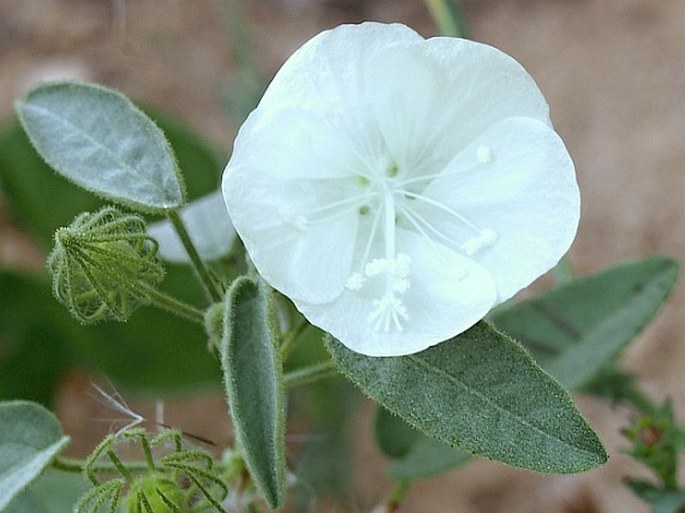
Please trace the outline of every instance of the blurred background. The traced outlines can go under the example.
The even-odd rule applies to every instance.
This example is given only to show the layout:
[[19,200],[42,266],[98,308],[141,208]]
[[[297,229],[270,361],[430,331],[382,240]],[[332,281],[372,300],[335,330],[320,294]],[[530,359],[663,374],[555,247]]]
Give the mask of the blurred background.
[[[552,120],[575,160],[583,204],[580,230],[568,257],[574,273],[584,275],[625,259],[659,252],[685,261],[685,3],[681,0],[464,0],[463,7],[471,38],[495,46],[516,58],[534,76],[551,106]],[[76,77],[119,89],[133,100],[177,118],[216,147],[220,160],[227,157],[240,119],[258,97],[255,93],[298,46],[320,31],[341,23],[368,20],[403,22],[427,37],[438,32],[423,2],[416,0],[42,0],[0,0],[0,124],[12,120],[13,102],[37,81]],[[628,423],[631,412],[580,396],[578,403],[607,445],[611,458],[605,467],[579,476],[542,476],[484,461],[414,485],[399,512],[473,513],[502,512],[588,513],[649,511],[622,484],[623,478],[644,472],[619,451],[627,445],[618,432]],[[685,284],[680,284],[661,314],[624,356],[624,366],[637,374],[646,393],[655,399],[672,398],[678,420],[685,422]],[[310,511],[370,512],[391,486],[370,434],[371,405],[362,402],[361,414],[352,427],[353,462],[350,487],[340,507],[321,501],[311,504]],[[103,408],[93,399],[89,373],[72,370],[61,378],[55,407],[73,441],[69,454],[86,455],[110,427],[98,420]],[[201,396],[180,394],[167,402],[167,422],[225,444],[230,438],[221,392],[210,391]],[[41,273],[45,255],[7,210],[0,190],[0,264]],[[151,415],[155,404],[142,400],[137,407]],[[290,429],[306,440],[307,424]],[[292,436],[293,454],[301,440]]]

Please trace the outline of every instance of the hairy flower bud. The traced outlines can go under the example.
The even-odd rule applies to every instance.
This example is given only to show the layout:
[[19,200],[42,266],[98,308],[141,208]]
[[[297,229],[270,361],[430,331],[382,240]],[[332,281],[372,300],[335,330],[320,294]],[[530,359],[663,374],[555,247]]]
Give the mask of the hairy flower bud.
[[55,234],[55,246],[48,259],[48,267],[53,277],[53,293],[58,300],[67,306],[75,318],[84,324],[113,319],[125,322],[139,306],[148,302],[146,291],[160,283],[164,276],[164,270],[157,258],[157,243],[147,234],[144,220],[140,216],[123,213],[112,207],[106,207],[95,213],[83,213],[76,217],[70,226],[58,229]]
[[155,513],[176,513],[190,511],[184,492],[177,483],[165,476],[152,474],[142,477],[134,483],[124,501],[126,505],[126,510],[130,513],[137,513],[151,510]]

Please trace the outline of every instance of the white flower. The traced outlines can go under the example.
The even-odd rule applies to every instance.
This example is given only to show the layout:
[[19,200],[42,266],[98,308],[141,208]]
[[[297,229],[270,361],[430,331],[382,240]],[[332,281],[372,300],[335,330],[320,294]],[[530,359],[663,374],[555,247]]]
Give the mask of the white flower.
[[[216,260],[228,254],[235,239],[236,233],[231,222],[220,191],[216,191],[194,201],[182,208],[181,215],[187,230],[200,256],[207,260]],[[184,247],[170,221],[165,220],[149,225],[147,232],[159,243],[159,253],[162,258],[168,261],[178,263],[189,263],[190,260]]]
[[319,34],[294,53],[274,78],[260,103],[241,128],[223,178],[223,192],[232,220],[260,274],[275,288],[290,298],[305,317],[355,351],[376,357],[415,353],[467,330],[497,304],[504,301],[555,265],[574,239],[579,216],[579,197],[572,160],[549,120],[548,107],[534,81],[514,59],[487,45],[451,38],[424,39],[406,26],[365,23],[343,26]]

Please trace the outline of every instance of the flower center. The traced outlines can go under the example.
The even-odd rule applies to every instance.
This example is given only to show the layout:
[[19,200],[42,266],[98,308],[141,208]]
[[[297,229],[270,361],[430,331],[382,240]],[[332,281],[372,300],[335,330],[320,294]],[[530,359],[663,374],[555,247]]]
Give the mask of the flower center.
[[[375,331],[401,331],[409,316],[403,297],[411,285],[411,257],[397,248],[397,226],[399,221],[423,237],[430,247],[439,254],[447,247],[471,257],[496,243],[497,235],[493,230],[480,228],[450,207],[421,193],[428,183],[444,174],[427,175],[408,178],[395,163],[391,163],[382,172],[357,176],[363,192],[354,203],[359,216],[363,217],[361,226],[367,236],[364,252],[358,270],[351,275],[346,282],[346,289],[371,294],[372,308],[367,317],[367,322],[371,324]],[[465,240],[459,241],[440,230],[436,222],[431,220],[431,211],[444,218],[445,214],[456,223],[467,229],[471,236]],[[493,160],[491,149],[480,145],[475,156],[476,165],[485,166]],[[378,256],[371,258],[372,252],[376,252]]]

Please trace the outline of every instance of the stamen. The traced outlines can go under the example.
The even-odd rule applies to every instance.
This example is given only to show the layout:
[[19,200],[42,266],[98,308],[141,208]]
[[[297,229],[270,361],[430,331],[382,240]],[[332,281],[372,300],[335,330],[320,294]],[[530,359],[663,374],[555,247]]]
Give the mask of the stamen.
[[444,172],[444,170],[434,173],[426,175],[421,175],[406,179],[398,183],[396,187],[405,187],[405,186],[435,179],[457,175],[462,173],[466,173],[470,170],[476,168],[477,164],[473,164],[464,167],[460,167],[449,172]]
[[498,238],[497,233],[490,229],[483,229],[479,235],[468,240],[459,247],[466,255],[471,256],[482,250],[494,245]]
[[400,207],[401,211],[419,233],[427,239],[434,243],[432,238],[420,227],[419,222],[420,222],[433,234],[448,244],[457,247],[456,242],[445,235],[428,222],[425,218],[408,208]]
[[342,206],[348,205],[354,203],[357,208],[360,204],[364,204],[368,198],[379,195],[378,193],[370,192],[365,192],[364,194],[360,194],[356,196],[352,197],[348,197],[344,199],[331,203],[322,206],[314,209],[307,212],[308,215],[311,216]]
[[356,291],[361,289],[366,280],[360,273],[354,273],[346,280],[345,287],[350,290]]
[[467,226],[477,232],[480,232],[479,228],[474,225],[463,216],[452,209],[441,203],[420,194],[417,194],[403,189],[396,192],[403,194],[407,197],[417,199],[446,212],[450,214],[455,217]]
[[361,262],[362,267],[367,262],[370,255],[370,251],[377,231],[381,215],[381,210],[380,208],[376,210],[370,233]]

